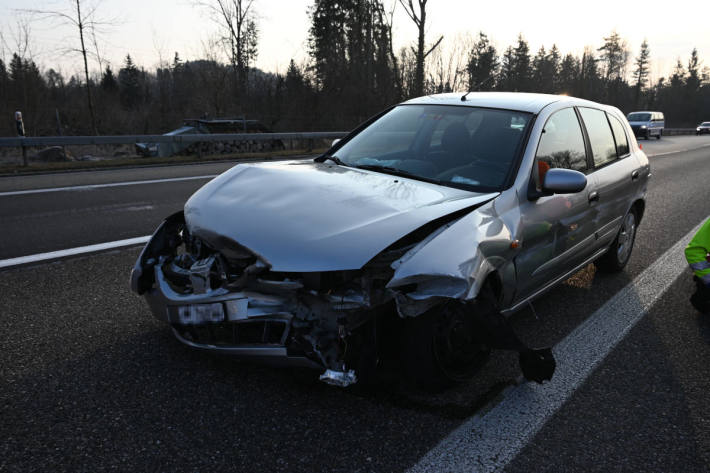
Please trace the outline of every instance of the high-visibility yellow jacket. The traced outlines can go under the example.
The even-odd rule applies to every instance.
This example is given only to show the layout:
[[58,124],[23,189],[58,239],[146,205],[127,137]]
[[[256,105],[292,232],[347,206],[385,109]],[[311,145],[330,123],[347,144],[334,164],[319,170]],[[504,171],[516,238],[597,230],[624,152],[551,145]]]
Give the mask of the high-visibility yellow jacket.
[[689,243],[685,250],[685,256],[691,268],[697,277],[703,281],[705,285],[710,286],[710,261],[708,261],[708,253],[710,253],[710,219],[708,219],[694,236]]

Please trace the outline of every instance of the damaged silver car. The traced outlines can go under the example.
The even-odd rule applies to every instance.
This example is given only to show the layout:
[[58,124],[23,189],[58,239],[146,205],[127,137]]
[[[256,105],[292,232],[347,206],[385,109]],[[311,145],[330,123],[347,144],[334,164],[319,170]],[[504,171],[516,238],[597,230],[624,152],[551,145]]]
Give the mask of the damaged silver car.
[[524,375],[539,382],[550,378],[555,367],[550,349],[533,350],[522,344],[509,325],[506,317],[592,261],[608,271],[621,271],[630,257],[636,231],[644,212],[649,164],[623,114],[616,108],[565,96],[513,93],[441,94],[415,99],[391,108],[366,122],[313,161],[239,164],[196,191],[181,212],[165,219],[141,253],[131,275],[132,290],[145,297],[155,317],[170,324],[178,341],[193,347],[242,357],[318,368],[324,381],[344,387],[372,374],[382,356],[395,353],[412,379],[423,384],[440,385],[471,378],[494,349],[518,350]]

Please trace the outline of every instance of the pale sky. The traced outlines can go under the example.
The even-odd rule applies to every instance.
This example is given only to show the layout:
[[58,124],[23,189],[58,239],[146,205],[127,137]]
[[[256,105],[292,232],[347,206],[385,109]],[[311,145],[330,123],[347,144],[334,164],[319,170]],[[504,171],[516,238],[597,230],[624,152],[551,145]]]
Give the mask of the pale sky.
[[[548,48],[555,42],[563,54],[569,52],[580,55],[585,46],[600,47],[603,37],[616,29],[627,42],[633,58],[637,55],[641,42],[647,37],[651,51],[651,80],[670,74],[678,56],[686,66],[692,48],[696,46],[704,65],[710,65],[710,22],[700,1],[678,2],[678,8],[669,7],[668,1],[647,0],[640,2],[613,0],[597,0],[593,2],[576,2],[568,0],[508,0],[504,1],[448,0],[429,0],[427,12],[427,40],[433,41],[443,34],[445,49],[449,50],[466,35],[476,35],[482,29],[501,52],[509,45],[514,45],[520,32],[527,39],[533,56],[542,44]],[[98,4],[99,17],[117,19],[116,23],[101,34],[102,54],[117,71],[128,52],[138,65],[151,69],[162,59],[169,62],[177,50],[183,59],[205,58],[206,45],[216,34],[217,28],[206,12],[190,0],[102,0]],[[313,0],[254,0],[260,32],[257,67],[267,71],[284,73],[292,57],[300,64],[308,59],[307,44],[309,21],[307,10]],[[82,70],[78,56],[61,54],[77,40],[75,31],[50,22],[32,23],[30,36],[32,56],[41,68],[58,67],[66,77]],[[8,59],[15,47],[18,9],[54,9],[71,7],[72,0],[0,0],[0,31],[4,37],[5,47],[0,43],[0,55]],[[394,43],[396,48],[409,44],[416,39],[416,27],[398,5],[395,17]],[[98,64],[94,61],[90,68],[98,70]],[[386,5],[391,6],[395,0],[385,0]],[[90,5],[97,0],[83,0]]]

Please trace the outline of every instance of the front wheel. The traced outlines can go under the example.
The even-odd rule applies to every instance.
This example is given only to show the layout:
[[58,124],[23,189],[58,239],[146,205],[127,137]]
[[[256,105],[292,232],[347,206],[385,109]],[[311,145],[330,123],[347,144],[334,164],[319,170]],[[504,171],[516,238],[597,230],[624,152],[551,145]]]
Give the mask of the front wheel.
[[662,130],[659,130],[659,132],[657,136],[656,135],[657,140],[660,140],[662,135]]
[[617,236],[606,253],[598,260],[595,263],[600,270],[608,272],[619,272],[623,270],[631,256],[636,234],[638,218],[635,210],[631,209],[625,216]]
[[469,306],[452,301],[418,316],[403,320],[402,349],[403,363],[407,377],[420,387],[432,391],[438,391],[471,378],[481,369],[488,359],[491,349],[476,339],[475,326],[472,314],[467,314]]

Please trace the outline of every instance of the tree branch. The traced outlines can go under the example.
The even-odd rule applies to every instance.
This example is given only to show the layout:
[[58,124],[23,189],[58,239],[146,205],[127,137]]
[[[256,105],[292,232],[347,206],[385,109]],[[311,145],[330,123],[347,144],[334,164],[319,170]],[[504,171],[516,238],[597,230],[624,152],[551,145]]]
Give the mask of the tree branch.
[[418,26],[420,21],[415,12],[412,0],[408,0],[408,5],[404,3],[404,0],[399,0],[400,3],[403,7],[406,13],[414,23]]
[[443,34],[430,49],[425,53],[423,57],[425,58],[441,43],[443,39]]

